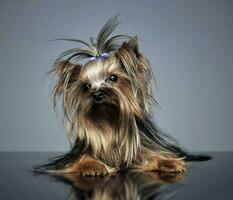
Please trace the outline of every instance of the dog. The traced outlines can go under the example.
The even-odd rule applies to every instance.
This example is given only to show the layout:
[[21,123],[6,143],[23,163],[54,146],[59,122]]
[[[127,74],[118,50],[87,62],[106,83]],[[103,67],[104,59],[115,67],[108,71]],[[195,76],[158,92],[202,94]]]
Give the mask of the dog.
[[162,132],[153,121],[153,114],[152,109],[153,105],[157,103],[153,97],[152,90],[154,83],[154,76],[148,60],[139,50],[138,43],[138,39],[136,36],[120,35],[111,36],[112,33],[119,24],[118,16],[113,16],[107,22],[100,31],[96,40],[90,37],[90,43],[76,39],[58,39],[60,40],[71,41],[79,43],[82,47],[68,50],[64,52],[58,57],[49,73],[56,74],[58,78],[54,90],[54,104],[55,108],[60,99],[66,121],[67,133],[72,146],[70,151],[66,154],[53,159],[50,163],[36,167],[35,170],[47,173],[59,174],[72,173],[90,176],[101,176],[109,174],[113,174],[123,169],[130,169],[138,171],[156,171],[170,173],[178,173],[186,171],[186,161],[201,160],[206,160],[210,157],[203,155],[192,155],[183,150],[174,139]]

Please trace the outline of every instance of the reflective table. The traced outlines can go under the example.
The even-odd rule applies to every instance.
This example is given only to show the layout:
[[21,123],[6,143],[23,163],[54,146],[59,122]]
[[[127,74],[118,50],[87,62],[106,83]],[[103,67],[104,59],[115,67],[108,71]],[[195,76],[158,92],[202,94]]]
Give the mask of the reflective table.
[[18,199],[31,200],[74,200],[91,199],[96,200],[100,199],[109,200],[113,199],[126,200],[142,199],[151,200],[153,199],[158,200],[172,199],[173,200],[194,200],[207,199],[211,200],[220,199],[233,199],[233,152],[213,152],[208,154],[212,155],[212,160],[203,162],[194,162],[188,163],[188,169],[186,173],[180,174],[168,174],[153,172],[146,173],[127,171],[123,171],[113,176],[95,177],[85,177],[77,175],[68,174],[64,176],[52,176],[33,173],[33,166],[47,162],[48,159],[62,154],[58,152],[54,153],[26,152],[17,153],[15,152],[2,152],[0,155],[0,174],[1,172],[0,197],[1,200],[14,200]]

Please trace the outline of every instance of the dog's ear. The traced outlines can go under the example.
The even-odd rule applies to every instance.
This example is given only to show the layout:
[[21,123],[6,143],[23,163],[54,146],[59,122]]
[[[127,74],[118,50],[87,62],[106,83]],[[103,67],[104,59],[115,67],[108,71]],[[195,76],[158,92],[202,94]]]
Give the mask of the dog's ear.
[[57,74],[60,80],[68,80],[69,82],[70,83],[76,80],[78,80],[79,75],[82,67],[80,64],[74,64],[65,60],[61,60],[59,61],[54,63],[53,67],[49,73],[53,73]]
[[58,77],[53,92],[53,100],[54,108],[56,107],[57,103],[57,98],[67,92],[64,91],[68,91],[72,86],[76,85],[75,82],[79,80],[79,76],[81,69],[82,66],[78,64],[74,64],[65,60],[61,60],[54,63],[52,69],[47,73],[52,73],[57,75]]
[[75,72],[77,74],[79,74],[81,69],[81,65],[77,64],[74,64],[70,62],[68,62],[65,60],[61,60],[56,62],[53,64],[53,67],[51,71],[49,71],[49,73],[53,73],[54,72],[59,76],[65,76],[69,73],[73,73],[72,74]]
[[[74,64],[65,60],[60,60],[62,61],[55,62],[52,68],[49,72],[49,73],[53,73],[57,75],[58,77],[54,90],[54,99],[62,94],[64,91],[65,90],[69,89],[75,81],[78,81],[80,72],[82,66],[78,64]],[[55,103],[55,100],[54,101]]]
[[139,55],[138,44],[138,40],[137,36],[132,37],[129,41],[123,43],[119,49],[118,48],[118,52],[126,54],[126,52],[131,54],[131,56],[135,56],[135,58],[139,58],[140,54]]
[[139,58],[138,43],[138,38],[139,37],[135,36],[134,37],[130,39],[127,43],[128,46],[130,50],[134,53],[137,58]]
[[65,63],[67,62],[65,60],[61,60],[57,62],[56,61],[53,65],[53,67],[51,71],[52,72],[54,72],[59,76],[63,74],[66,68],[68,68],[73,64],[69,62]]
[[127,74],[131,82],[132,88],[135,94],[137,95],[136,98],[139,99],[139,103],[141,107],[144,112],[148,112],[149,110],[149,99],[151,95],[151,87],[152,73],[149,62],[145,56],[139,52],[138,47],[138,40],[137,36],[135,36],[128,41],[123,43],[119,49],[118,50],[116,54],[120,62],[122,67]]

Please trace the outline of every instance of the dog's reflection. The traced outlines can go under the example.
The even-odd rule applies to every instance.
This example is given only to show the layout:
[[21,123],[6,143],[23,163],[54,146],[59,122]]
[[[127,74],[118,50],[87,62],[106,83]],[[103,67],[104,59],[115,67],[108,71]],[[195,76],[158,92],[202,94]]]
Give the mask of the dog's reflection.
[[70,185],[72,189],[68,199],[69,200],[121,200],[146,200],[157,199],[155,200],[168,199],[180,188],[181,184],[176,183],[181,183],[184,177],[184,173],[166,173],[146,172],[124,171],[114,175],[108,176],[97,177],[74,175],[76,174],[67,174],[60,176],[55,176],[56,180],[61,181]]

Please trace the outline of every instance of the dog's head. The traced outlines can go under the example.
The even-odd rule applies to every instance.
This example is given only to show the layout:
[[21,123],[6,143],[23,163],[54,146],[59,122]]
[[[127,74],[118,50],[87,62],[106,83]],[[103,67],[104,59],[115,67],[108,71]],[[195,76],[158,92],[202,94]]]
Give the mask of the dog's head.
[[[82,113],[89,117],[93,116],[98,120],[95,115],[102,114],[109,114],[112,118],[111,111],[113,115],[119,115],[122,113],[129,113],[141,118],[149,113],[149,109],[151,97],[151,87],[150,83],[152,78],[152,74],[148,62],[144,56],[138,52],[137,38],[133,38],[128,41],[123,43],[117,51],[110,54],[108,58],[99,58],[89,61],[83,65],[71,63],[70,61],[64,60],[55,63],[53,70],[57,72],[58,76],[58,81],[55,90],[55,97],[63,95],[64,99],[64,105],[67,114],[71,116],[75,113]],[[96,112],[94,111],[100,111],[103,113]]]

